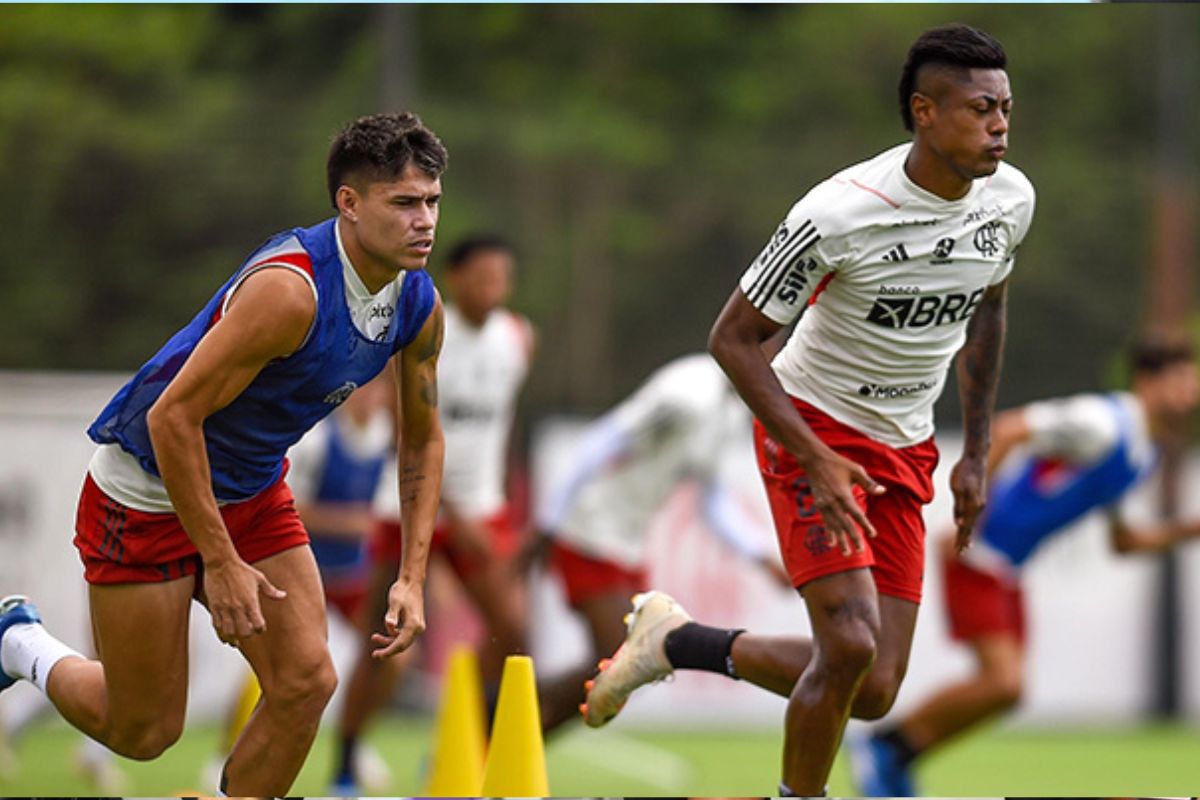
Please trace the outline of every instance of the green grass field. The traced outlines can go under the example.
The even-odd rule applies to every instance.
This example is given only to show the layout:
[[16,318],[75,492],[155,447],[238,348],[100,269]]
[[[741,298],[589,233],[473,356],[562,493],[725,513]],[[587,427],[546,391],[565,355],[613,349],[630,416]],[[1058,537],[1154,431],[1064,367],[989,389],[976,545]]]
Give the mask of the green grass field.
[[[931,757],[920,774],[920,789],[925,794],[948,796],[1101,796],[1196,795],[1200,790],[1200,730],[1176,725],[1125,729],[984,732]],[[775,795],[781,737],[773,732],[720,732],[712,730],[665,732],[629,732],[618,729],[596,731],[577,729],[552,739],[546,750],[551,791],[560,796]],[[97,792],[70,769],[79,737],[60,723],[46,723],[28,732],[17,745],[17,774],[0,781],[0,795],[12,796],[93,794]],[[217,730],[198,725],[159,760],[147,763],[121,762],[131,784],[126,793],[131,796],[158,796],[212,790],[200,782],[199,771],[215,745]],[[420,792],[420,765],[431,737],[429,721],[393,719],[380,726],[370,739],[390,763],[396,780],[387,794],[410,795]],[[326,795],[333,740],[323,731],[292,793],[300,795]],[[844,763],[838,762],[830,788],[833,795],[853,794]]]

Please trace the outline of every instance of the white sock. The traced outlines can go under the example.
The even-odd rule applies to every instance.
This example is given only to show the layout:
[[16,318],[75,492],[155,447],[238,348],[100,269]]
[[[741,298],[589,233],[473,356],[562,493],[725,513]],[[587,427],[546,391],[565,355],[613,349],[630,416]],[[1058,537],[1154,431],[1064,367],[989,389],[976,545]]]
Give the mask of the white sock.
[[107,762],[114,761],[114,753],[107,747],[98,741],[85,735],[81,740],[77,752],[80,761],[90,765],[97,765]]
[[9,628],[0,640],[0,668],[11,677],[26,679],[32,682],[45,694],[50,671],[63,657],[84,657],[48,633],[42,624],[16,624]]

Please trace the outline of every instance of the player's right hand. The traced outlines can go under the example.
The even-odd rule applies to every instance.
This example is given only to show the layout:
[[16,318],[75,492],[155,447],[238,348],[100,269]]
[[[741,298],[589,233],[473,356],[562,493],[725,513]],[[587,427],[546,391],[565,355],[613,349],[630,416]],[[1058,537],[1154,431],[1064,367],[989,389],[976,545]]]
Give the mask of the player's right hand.
[[400,577],[390,588],[388,594],[388,609],[384,616],[385,632],[372,634],[371,641],[379,646],[370,653],[372,657],[378,659],[388,658],[406,650],[425,629],[423,589],[423,582],[410,580]]
[[864,550],[863,532],[874,539],[877,532],[854,497],[853,486],[858,485],[870,495],[881,495],[887,490],[874,481],[860,465],[839,455],[830,449],[825,448],[803,462],[808,477],[815,507],[821,514],[831,546],[840,548],[845,557]]
[[271,599],[283,599],[287,594],[273,585],[262,572],[238,558],[204,564],[204,593],[212,619],[213,625],[220,639],[227,644],[236,645],[237,641],[264,632],[266,625],[259,599],[260,593]]

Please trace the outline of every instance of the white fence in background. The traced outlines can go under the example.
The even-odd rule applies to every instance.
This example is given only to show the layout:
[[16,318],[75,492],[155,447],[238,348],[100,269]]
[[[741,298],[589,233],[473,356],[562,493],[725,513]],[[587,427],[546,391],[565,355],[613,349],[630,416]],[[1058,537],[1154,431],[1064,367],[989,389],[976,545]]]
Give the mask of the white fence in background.
[[[1103,525],[1093,518],[1050,543],[1027,568],[1030,635],[1029,691],[1014,724],[1083,724],[1132,721],[1145,711],[1153,695],[1157,564],[1147,557],[1118,557],[1108,549]],[[78,648],[88,650],[90,639],[81,566],[71,541],[77,495],[93,448],[83,430],[124,379],[108,374],[41,374],[0,372],[0,594],[23,592],[34,597],[54,633]],[[670,499],[655,522],[651,540],[653,585],[675,594],[696,618],[709,623],[775,633],[803,632],[808,628],[799,597],[773,587],[755,568],[732,558],[726,546],[707,534],[695,513],[692,488],[683,487]],[[780,723],[784,702],[746,685],[713,676],[688,674],[638,695],[619,724],[644,727],[715,724],[753,727]],[[909,674],[897,706],[907,708],[938,684],[967,670],[968,657],[946,639],[939,570],[931,560],[926,572],[926,600],[919,620]],[[192,620],[191,718],[219,717],[242,669],[239,655],[215,641],[205,611],[196,605]],[[543,576],[532,589],[533,650],[540,675],[551,674],[586,656],[582,630],[564,606],[558,585]],[[1200,720],[1200,547],[1192,544],[1182,550],[1183,668],[1186,713]],[[535,442],[534,487],[543,486],[557,472],[578,423],[552,419],[541,426]],[[946,530],[951,512],[946,478],[960,445],[954,435],[942,437],[943,462],[937,477],[938,496],[926,515],[932,537]],[[748,442],[744,449],[721,456],[744,462],[743,499],[759,509],[763,537],[772,537]],[[0,697],[0,713],[37,702],[36,691],[22,684]],[[334,630],[335,658],[344,663],[353,645],[345,630]],[[1200,515],[1200,493],[1184,491],[1187,512]],[[1193,458],[1187,485],[1200,481],[1200,465]]]

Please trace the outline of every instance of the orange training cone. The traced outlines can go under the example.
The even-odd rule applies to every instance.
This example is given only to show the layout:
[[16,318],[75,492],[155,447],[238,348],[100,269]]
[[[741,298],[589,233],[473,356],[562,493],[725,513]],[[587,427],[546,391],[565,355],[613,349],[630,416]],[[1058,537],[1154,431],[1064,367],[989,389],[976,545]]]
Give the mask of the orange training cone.
[[529,656],[509,656],[505,663],[482,786],[482,797],[546,797],[549,791],[533,662]]
[[428,796],[471,797],[480,795],[483,782],[485,743],[484,718],[484,702],[477,660],[474,651],[464,645],[459,645],[452,651],[444,683],[436,725],[434,744],[428,781],[424,794]]

